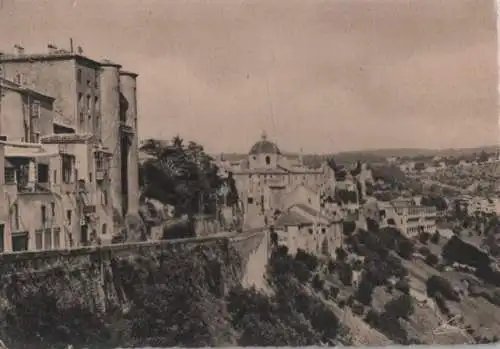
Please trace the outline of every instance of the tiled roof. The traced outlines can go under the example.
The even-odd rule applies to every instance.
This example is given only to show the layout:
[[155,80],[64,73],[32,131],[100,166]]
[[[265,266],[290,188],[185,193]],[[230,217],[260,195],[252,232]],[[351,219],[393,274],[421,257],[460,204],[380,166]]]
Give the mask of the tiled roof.
[[309,219],[303,216],[298,213],[289,211],[283,214],[276,220],[275,225],[277,227],[295,226],[299,225],[308,224],[313,224],[313,222]]

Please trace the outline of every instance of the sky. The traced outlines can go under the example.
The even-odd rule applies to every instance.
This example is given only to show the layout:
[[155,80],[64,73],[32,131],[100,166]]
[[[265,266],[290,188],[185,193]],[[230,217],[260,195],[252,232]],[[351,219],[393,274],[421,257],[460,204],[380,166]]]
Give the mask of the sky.
[[139,137],[169,139],[178,133],[183,139],[199,142],[212,152],[247,152],[264,131],[283,150],[321,153],[374,148],[453,148],[495,144],[498,139],[496,39],[494,0],[209,0],[0,0],[0,51],[13,52],[13,44],[21,44],[27,53],[46,52],[48,42],[69,49],[69,37],[92,59],[108,58],[139,74],[138,83]]

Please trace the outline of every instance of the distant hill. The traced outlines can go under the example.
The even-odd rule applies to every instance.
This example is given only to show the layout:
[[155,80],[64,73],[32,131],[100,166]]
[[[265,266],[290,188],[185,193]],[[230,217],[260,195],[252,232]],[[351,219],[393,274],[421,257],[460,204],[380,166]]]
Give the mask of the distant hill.
[[[327,154],[306,154],[303,156],[305,165],[313,167],[317,167],[329,157],[333,157],[338,164],[352,163],[358,161],[370,163],[375,163],[386,162],[386,158],[391,157],[424,159],[436,156],[445,157],[453,157],[477,155],[484,151],[487,153],[494,153],[499,150],[499,146],[485,146],[476,148],[438,149],[412,148],[377,149],[369,150],[349,151]],[[224,157],[230,161],[237,161],[246,158],[248,154],[228,153],[224,153]],[[298,156],[298,153],[288,153],[287,156]]]

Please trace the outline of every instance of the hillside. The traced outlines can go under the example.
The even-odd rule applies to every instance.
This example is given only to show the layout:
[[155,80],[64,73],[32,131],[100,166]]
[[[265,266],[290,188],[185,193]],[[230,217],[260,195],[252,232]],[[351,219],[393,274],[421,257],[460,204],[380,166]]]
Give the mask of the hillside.
[[[482,146],[484,147],[466,148],[434,149],[414,148],[375,149],[352,151],[347,151],[328,154],[303,154],[305,164],[312,167],[317,167],[329,157],[334,157],[338,164],[354,163],[360,161],[370,163],[378,163],[385,162],[388,157],[412,158],[419,157],[435,157],[433,156],[448,157],[467,156],[475,154],[479,154],[483,151],[490,153],[494,153],[498,151],[498,146]],[[228,153],[224,153],[224,157],[230,161],[238,161],[246,158],[248,154]],[[289,153],[288,156],[298,156],[298,153]]]

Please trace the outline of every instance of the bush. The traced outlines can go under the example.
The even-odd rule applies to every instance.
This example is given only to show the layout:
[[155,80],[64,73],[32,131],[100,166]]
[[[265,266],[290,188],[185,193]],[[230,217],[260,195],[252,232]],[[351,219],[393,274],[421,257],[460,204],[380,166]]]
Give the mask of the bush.
[[338,269],[339,277],[340,281],[345,285],[347,286],[351,286],[352,285],[353,273],[351,266],[347,263],[344,263],[340,264]]
[[408,240],[402,240],[398,245],[398,251],[397,251],[400,256],[405,259],[410,260],[414,251],[414,246],[412,242]]
[[307,252],[301,249],[298,249],[296,254],[295,256],[295,260],[304,264],[309,270],[310,271],[314,271],[317,267],[319,263],[319,262],[318,258],[314,255]]
[[356,227],[356,223],[353,221],[343,221],[343,234],[348,235],[350,235],[355,232]]
[[421,232],[419,235],[419,241],[423,244],[427,244],[430,238],[430,234],[427,232]]
[[408,282],[406,279],[402,279],[397,282],[395,286],[396,289],[405,294],[409,294],[410,292],[410,287]]
[[439,261],[439,259],[436,255],[432,254],[428,254],[425,259],[425,263],[433,267],[437,265]]
[[320,291],[323,290],[325,281],[323,280],[317,275],[316,274],[313,278],[312,282],[312,286],[316,291]]
[[460,301],[460,297],[449,282],[449,281],[438,275],[432,275],[426,282],[427,293],[430,297],[434,297],[438,294],[440,294],[447,299],[454,301]]
[[384,307],[385,312],[387,313],[389,317],[396,319],[398,318],[402,318],[406,319],[413,314],[414,310],[412,299],[408,294],[404,294],[399,297],[388,302]]
[[430,241],[434,244],[438,244],[440,240],[440,233],[437,231],[431,236]]
[[428,247],[427,247],[424,246],[419,248],[418,252],[425,257],[427,257],[430,253],[431,255],[431,253]]
[[362,304],[366,305],[370,305],[372,300],[372,295],[375,287],[373,284],[367,277],[363,276],[357,290],[356,295],[356,299],[360,301]]
[[353,313],[359,316],[362,316],[364,313],[364,308],[363,304],[362,304],[358,302],[354,302],[352,305],[351,310],[352,308]]
[[340,248],[337,248],[335,252],[336,252],[336,257],[338,261],[344,261],[347,257],[347,253],[343,248],[339,247]]

